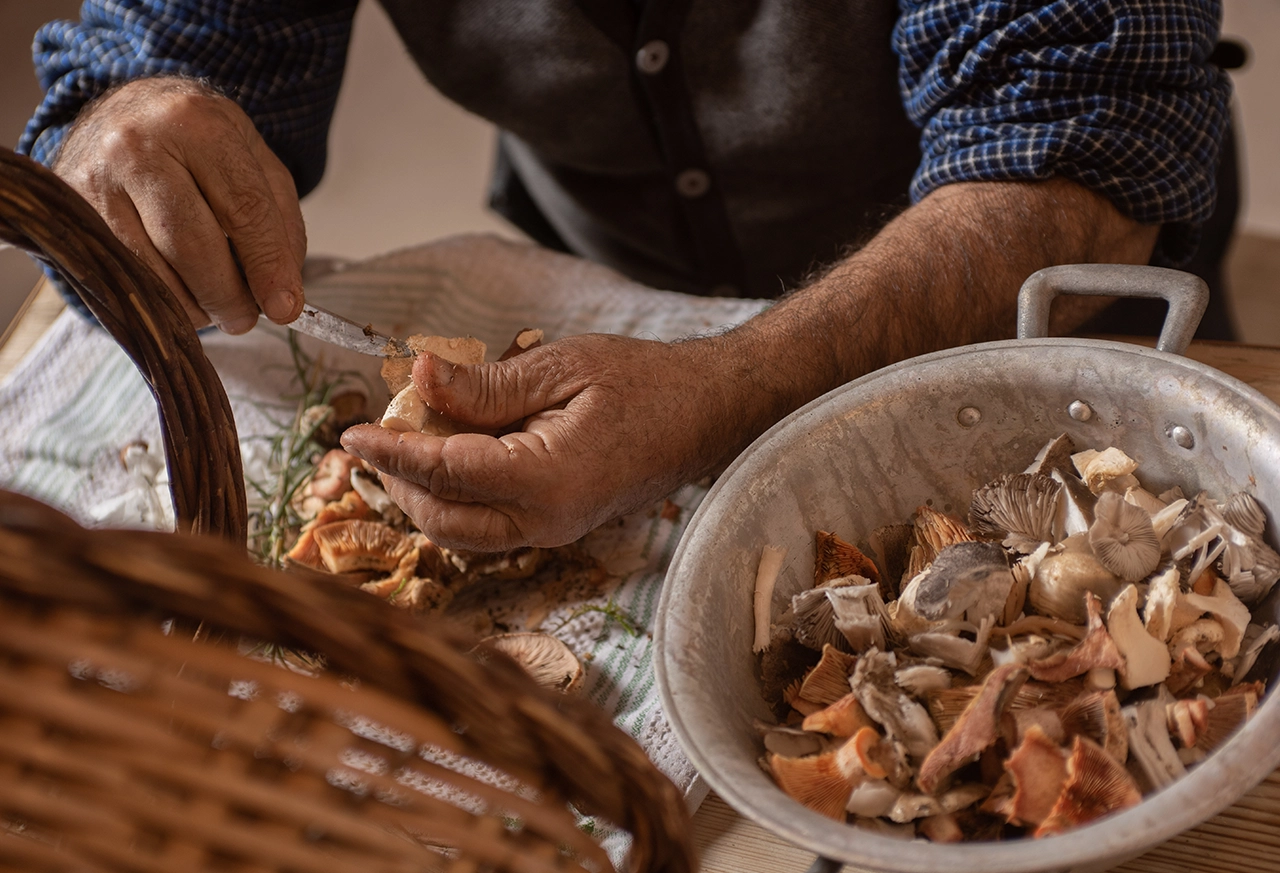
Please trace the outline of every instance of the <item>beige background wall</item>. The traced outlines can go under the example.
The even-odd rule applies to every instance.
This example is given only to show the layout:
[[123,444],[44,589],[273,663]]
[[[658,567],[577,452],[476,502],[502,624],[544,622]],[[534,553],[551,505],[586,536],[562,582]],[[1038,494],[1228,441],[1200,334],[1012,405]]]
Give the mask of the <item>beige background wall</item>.
[[[357,258],[457,232],[479,230],[515,235],[515,231],[484,208],[484,190],[494,137],[490,126],[443,100],[424,82],[397,39],[378,4],[365,0],[358,13],[350,60],[331,135],[330,163],[323,183],[304,202],[312,252]],[[1242,248],[1237,288],[1249,340],[1280,342],[1280,305],[1275,304],[1280,265],[1280,213],[1280,17],[1279,0],[1225,0],[1224,33],[1241,37],[1253,47],[1251,67],[1235,74],[1247,172],[1243,229],[1251,235]],[[29,61],[31,34],[46,19],[76,16],[79,0],[0,0],[0,145],[13,146],[40,94]],[[0,251],[0,334],[34,282],[36,271],[21,253]]]

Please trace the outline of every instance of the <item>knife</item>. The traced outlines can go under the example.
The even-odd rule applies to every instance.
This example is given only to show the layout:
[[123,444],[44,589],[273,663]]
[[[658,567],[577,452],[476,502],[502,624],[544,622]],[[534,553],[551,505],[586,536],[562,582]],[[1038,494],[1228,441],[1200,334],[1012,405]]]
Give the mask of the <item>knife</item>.
[[317,306],[304,302],[301,314],[286,327],[328,343],[359,353],[383,357],[411,357],[415,354],[405,341],[375,331],[370,324],[362,325]]

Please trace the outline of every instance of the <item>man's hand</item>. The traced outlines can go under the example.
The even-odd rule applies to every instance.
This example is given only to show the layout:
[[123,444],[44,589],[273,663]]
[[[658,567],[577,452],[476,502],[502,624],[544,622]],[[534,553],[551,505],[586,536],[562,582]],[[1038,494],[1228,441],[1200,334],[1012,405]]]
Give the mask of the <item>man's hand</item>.
[[[212,322],[232,335],[246,332],[256,323],[259,310],[278,323],[288,323],[300,313],[303,299],[301,268],[306,248],[304,224],[292,178],[237,104],[194,81],[176,78],[134,80],[87,106],[65,138],[53,169],[95,207],[115,234],[168,284],[198,328]],[[232,255],[232,245],[243,267],[243,278]]]
[[732,457],[736,449],[723,396],[717,396],[715,339],[672,344],[604,335],[586,335],[563,339],[499,363],[459,366],[425,353],[415,362],[414,379],[420,395],[430,406],[479,431],[517,430],[498,437],[469,432],[444,438],[362,424],[345,432],[342,445],[383,472],[386,491],[423,531],[441,545],[497,551],[525,544],[552,546],[572,541],[608,519],[637,508]]
[[[671,345],[595,335],[562,340],[504,362],[463,368],[424,355],[415,365],[415,383],[427,405],[479,430],[520,429],[499,437],[471,434],[439,438],[362,426],[345,433],[344,446],[382,471],[388,492],[429,537],[449,546],[494,550],[521,544],[553,545],[570,541],[610,518],[661,497],[679,484],[718,468],[784,415],[832,388],[885,365],[938,349],[1014,335],[1017,292],[1026,277],[1042,267],[1067,263],[1147,263],[1158,231],[1125,218],[1106,200],[1071,182],[1056,180],[1042,183],[971,183],[941,188],[889,224],[875,239],[810,285],[726,334]],[[1099,302],[1077,299],[1055,310],[1055,331],[1067,331],[1097,309]]]

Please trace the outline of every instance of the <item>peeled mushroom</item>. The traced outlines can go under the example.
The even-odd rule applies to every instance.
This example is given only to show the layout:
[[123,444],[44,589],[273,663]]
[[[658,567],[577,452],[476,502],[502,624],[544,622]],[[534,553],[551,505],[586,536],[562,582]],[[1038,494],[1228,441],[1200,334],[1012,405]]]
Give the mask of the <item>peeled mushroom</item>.
[[1049,555],[1041,562],[1032,579],[1028,591],[1028,602],[1035,611],[1076,624],[1084,624],[1086,620],[1085,595],[1090,592],[1108,603],[1119,591],[1124,583],[1090,553],[1071,549],[1065,550]]
[[1089,531],[1089,544],[1101,564],[1120,578],[1133,583],[1142,579],[1158,568],[1161,552],[1160,542],[1155,535],[1150,516],[1145,510],[1128,502],[1116,492],[1106,492],[1099,497],[1094,509],[1094,522]]

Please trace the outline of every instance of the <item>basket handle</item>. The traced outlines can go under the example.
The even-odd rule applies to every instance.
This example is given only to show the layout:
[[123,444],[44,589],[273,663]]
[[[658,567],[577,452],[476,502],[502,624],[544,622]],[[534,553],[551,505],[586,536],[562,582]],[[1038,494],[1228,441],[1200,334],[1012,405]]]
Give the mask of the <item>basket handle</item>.
[[1175,354],[1184,352],[1192,339],[1208,303],[1209,289],[1205,282],[1193,274],[1171,269],[1147,266],[1104,264],[1076,264],[1044,268],[1031,275],[1022,285],[1018,298],[1017,337],[1021,339],[1048,337],[1050,307],[1054,297],[1062,295],[1132,297],[1165,299],[1169,307],[1156,348],[1160,351]]

